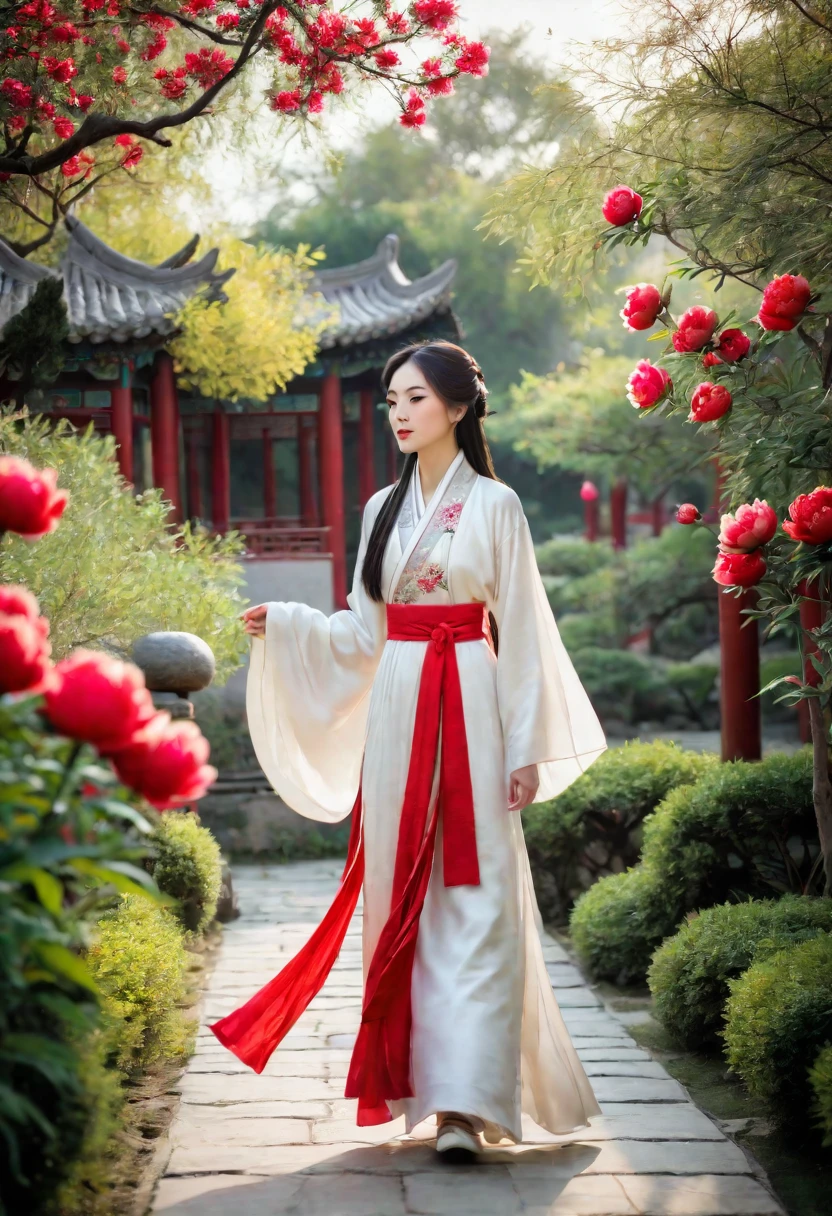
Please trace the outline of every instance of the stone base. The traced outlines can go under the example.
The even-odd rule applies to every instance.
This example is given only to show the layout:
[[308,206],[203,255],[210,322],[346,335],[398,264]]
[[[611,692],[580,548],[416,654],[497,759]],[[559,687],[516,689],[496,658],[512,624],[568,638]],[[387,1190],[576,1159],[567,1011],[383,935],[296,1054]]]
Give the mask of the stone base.
[[332,856],[345,856],[349,832],[349,818],[339,825],[325,825],[302,817],[289,807],[275,793],[228,793],[207,794],[199,803],[199,821],[213,833],[225,855],[233,859],[291,860]]

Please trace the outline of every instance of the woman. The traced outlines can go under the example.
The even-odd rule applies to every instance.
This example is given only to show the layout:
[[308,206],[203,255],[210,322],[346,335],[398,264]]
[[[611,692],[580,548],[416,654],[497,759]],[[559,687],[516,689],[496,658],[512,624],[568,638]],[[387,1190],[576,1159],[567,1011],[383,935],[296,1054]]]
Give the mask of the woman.
[[250,608],[242,615],[253,642],[246,695],[249,726],[259,761],[280,797],[302,814],[318,821],[338,822],[353,808],[351,839],[342,884],[329,913],[299,955],[247,1003],[210,1027],[221,1041],[258,1072],[325,980],[339,950],[363,882],[364,993],[361,1025],[351,1061],[345,1096],[358,1098],[358,1124],[381,1123],[404,1113],[408,1131],[432,1114],[438,1116],[437,1149],[458,1159],[504,1138],[521,1141],[521,1110],[552,1133],[583,1128],[599,1108],[554,1000],[537,931],[538,916],[518,810],[552,797],[574,780],[606,748],[602,730],[560,640],[536,565],[528,524],[515,491],[496,479],[483,428],[487,393],[479,365],[459,345],[438,341],[408,346],[391,357],[383,373],[391,426],[406,460],[400,480],[374,495],[366,505],[349,607],[329,617],[305,604],[274,602]]

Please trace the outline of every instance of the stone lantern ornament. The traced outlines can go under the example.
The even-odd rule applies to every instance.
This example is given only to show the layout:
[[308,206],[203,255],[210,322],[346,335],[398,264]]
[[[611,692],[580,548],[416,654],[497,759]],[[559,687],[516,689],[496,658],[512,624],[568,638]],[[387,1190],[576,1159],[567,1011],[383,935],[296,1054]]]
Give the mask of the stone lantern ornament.
[[214,655],[207,643],[195,634],[182,631],[160,631],[147,634],[137,639],[132,648],[132,659],[145,675],[145,681],[157,709],[166,710],[175,719],[194,718],[194,707],[187,695],[206,688],[214,678],[216,667]]

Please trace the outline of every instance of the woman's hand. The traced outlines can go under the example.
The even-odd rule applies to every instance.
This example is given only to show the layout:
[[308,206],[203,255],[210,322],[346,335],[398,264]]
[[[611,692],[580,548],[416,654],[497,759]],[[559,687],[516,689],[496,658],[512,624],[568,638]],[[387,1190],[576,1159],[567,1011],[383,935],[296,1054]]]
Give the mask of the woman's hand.
[[539,778],[537,765],[533,764],[511,772],[509,787],[509,800],[508,807],[510,811],[521,810],[531,803],[539,787]]
[[266,603],[251,607],[243,612],[239,618],[244,622],[245,632],[250,635],[258,637],[265,637],[265,628],[268,605],[269,604]]

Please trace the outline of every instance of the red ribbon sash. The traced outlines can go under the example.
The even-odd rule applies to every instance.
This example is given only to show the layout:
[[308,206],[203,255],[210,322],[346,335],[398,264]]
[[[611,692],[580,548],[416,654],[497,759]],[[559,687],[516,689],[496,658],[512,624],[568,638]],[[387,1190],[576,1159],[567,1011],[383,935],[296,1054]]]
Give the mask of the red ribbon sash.
[[[411,979],[419,921],[430,877],[439,812],[443,819],[443,862],[445,886],[480,885],[473,801],[462,698],[455,648],[456,642],[485,638],[484,604],[476,602],[456,606],[387,604],[388,640],[427,642],[418,695],[411,756],[399,828],[390,914],[377,943],[367,975],[360,1027],[352,1057],[344,1095],[358,1099],[358,1125],[369,1125],[391,1120],[388,1101],[410,1096]],[[282,971],[242,1006],[209,1027],[220,1042],[260,1074],[273,1051],[323,985],[339,953],[363,882],[362,788],[355,801],[347,861],[336,898],[310,940]],[[438,800],[431,812],[430,803],[441,731]]]

